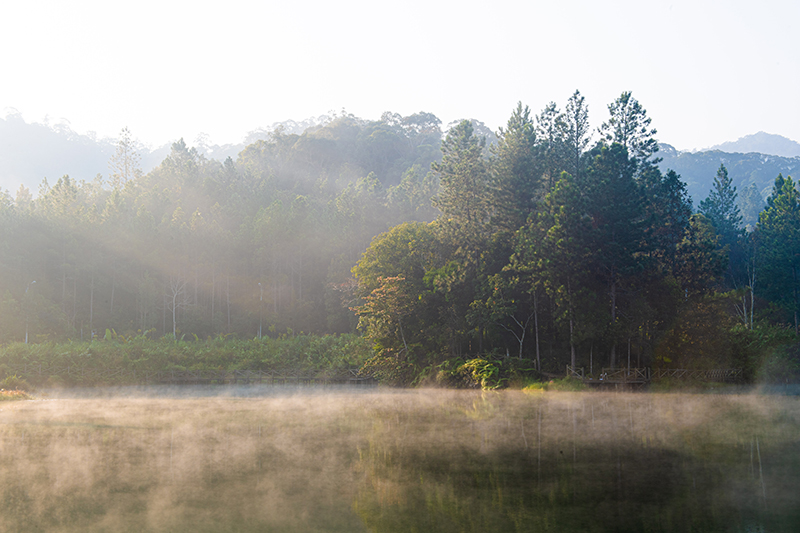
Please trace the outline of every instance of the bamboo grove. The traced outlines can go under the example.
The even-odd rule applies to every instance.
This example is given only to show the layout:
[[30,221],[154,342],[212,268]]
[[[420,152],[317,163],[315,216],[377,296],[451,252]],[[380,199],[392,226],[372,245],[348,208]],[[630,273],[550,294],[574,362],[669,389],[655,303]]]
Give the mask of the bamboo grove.
[[440,119],[426,112],[405,117],[387,112],[375,122],[344,114],[299,136],[278,130],[223,162],[207,159],[180,140],[160,166],[144,175],[129,131],[123,130],[106,179],[43,181],[36,197],[24,188],[0,198],[0,343],[90,340],[110,331],[153,338],[274,337],[298,332],[332,334],[359,331],[374,344],[375,356],[369,364],[391,382],[410,383],[481,358],[512,358],[540,371],[564,366],[755,366],[759,347],[790,341],[797,330],[800,211],[794,180],[780,175],[753,232],[743,231],[734,188],[721,166],[709,196],[695,208],[678,174],[658,169],[656,133],[643,107],[627,92],[609,105],[609,116],[598,129],[591,129],[584,98],[576,91],[562,110],[550,103],[536,117],[520,103],[496,134],[475,120],[458,122],[443,135]]

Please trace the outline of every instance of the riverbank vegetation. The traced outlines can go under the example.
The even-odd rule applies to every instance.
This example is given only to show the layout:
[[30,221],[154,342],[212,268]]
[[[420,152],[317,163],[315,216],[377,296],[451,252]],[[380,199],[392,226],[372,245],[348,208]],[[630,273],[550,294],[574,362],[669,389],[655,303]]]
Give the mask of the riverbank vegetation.
[[129,385],[142,385],[153,379],[153,375],[175,372],[208,372],[218,374],[233,373],[237,371],[269,372],[282,376],[298,375],[308,378],[322,378],[361,368],[365,360],[372,355],[367,340],[355,334],[331,335],[324,336],[301,334],[276,338],[244,339],[220,337],[206,340],[176,341],[170,338],[149,339],[145,334],[129,338],[109,332],[109,339],[90,342],[46,343],[29,344],[17,343],[0,348],[0,376],[22,374],[32,385],[44,387]]
[[[792,177],[777,176],[756,223],[744,231],[735,188],[722,164],[707,198],[695,204],[679,174],[659,169],[657,135],[643,106],[627,91],[612,103],[599,128],[592,128],[583,96],[576,90],[562,110],[550,103],[537,116],[520,103],[496,134],[474,119],[457,122],[443,130],[440,120],[427,112],[404,116],[388,113],[371,122],[345,114],[300,135],[278,131],[223,162],[208,160],[181,140],[157,169],[142,175],[132,135],[124,129],[107,177],[79,181],[64,175],[53,183],[44,179],[36,198],[26,188],[0,197],[0,366],[29,362],[171,369],[253,369],[290,364],[316,370],[354,365],[392,384],[500,387],[577,366],[596,373],[603,367],[742,368],[745,379],[796,380],[800,374],[797,344],[800,280],[800,195]],[[352,343],[353,354],[343,354],[338,345]]]

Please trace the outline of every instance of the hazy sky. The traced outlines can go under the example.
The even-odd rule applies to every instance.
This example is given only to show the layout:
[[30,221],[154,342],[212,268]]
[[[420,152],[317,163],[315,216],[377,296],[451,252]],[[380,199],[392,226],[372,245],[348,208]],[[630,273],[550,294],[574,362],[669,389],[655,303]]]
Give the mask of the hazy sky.
[[661,140],[682,149],[702,148],[763,130],[800,141],[800,47],[795,29],[800,18],[799,1],[564,1],[405,1],[392,4],[372,1],[271,1],[182,2],[36,1],[2,3],[0,41],[0,115],[15,109],[29,122],[67,122],[76,132],[115,137],[125,125],[145,144],[158,145],[183,136],[189,143],[204,131],[215,144],[241,142],[248,131],[288,119],[300,120],[343,108],[361,118],[377,118],[387,109],[404,115],[428,110],[446,122],[465,117],[478,118],[494,129],[504,124],[518,100],[538,112],[551,100],[562,106],[576,88],[588,99],[593,127],[607,118],[607,104],[627,89],[646,107]]

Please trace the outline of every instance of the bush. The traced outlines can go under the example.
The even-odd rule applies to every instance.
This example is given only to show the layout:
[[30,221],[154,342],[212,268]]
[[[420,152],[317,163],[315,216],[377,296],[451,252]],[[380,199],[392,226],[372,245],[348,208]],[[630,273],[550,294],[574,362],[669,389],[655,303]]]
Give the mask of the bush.
[[524,392],[559,391],[573,392],[586,390],[587,386],[582,381],[568,377],[547,381],[538,381],[527,384],[523,389]]
[[33,389],[29,383],[25,380],[15,375],[7,377],[0,382],[0,389],[3,389],[7,391],[32,391]]

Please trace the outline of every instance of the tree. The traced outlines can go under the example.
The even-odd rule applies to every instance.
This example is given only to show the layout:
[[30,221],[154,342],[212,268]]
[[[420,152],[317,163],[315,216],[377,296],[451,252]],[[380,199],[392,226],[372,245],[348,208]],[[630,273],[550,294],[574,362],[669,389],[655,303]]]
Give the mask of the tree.
[[547,191],[552,190],[561,173],[565,168],[565,158],[567,154],[565,142],[565,128],[564,117],[559,111],[555,103],[551,101],[536,118],[537,126],[538,147],[541,155],[543,176],[547,184]]
[[597,243],[591,242],[592,233],[590,220],[586,215],[588,210],[587,197],[582,194],[578,185],[570,175],[564,173],[554,189],[545,199],[545,207],[538,218],[534,231],[539,234],[541,241],[540,254],[534,260],[544,279],[546,288],[559,308],[558,321],[567,324],[570,350],[570,364],[574,367],[576,363],[576,346],[578,339],[578,310],[590,286],[588,278],[591,271],[591,264]]
[[707,198],[699,203],[699,212],[709,219],[720,237],[722,246],[733,246],[742,235],[742,218],[736,201],[737,197],[736,187],[732,183],[724,164],[721,164],[714,179],[714,184]]
[[415,222],[401,224],[375,238],[352,271],[357,283],[356,295],[361,300],[353,309],[359,317],[359,326],[374,343],[376,352],[374,365],[394,381],[408,383],[419,366],[425,367],[435,361],[427,359],[444,350],[439,326],[442,303],[430,289],[427,277],[439,265],[439,245],[433,225]]
[[619,295],[624,283],[634,283],[636,274],[644,268],[645,223],[646,219],[640,185],[633,179],[637,163],[636,158],[629,158],[627,151],[621,144],[615,143],[609,147],[603,146],[596,149],[585,180],[583,180],[584,194],[589,199],[588,214],[591,218],[592,228],[589,234],[594,261],[594,269],[599,280],[608,290],[610,313],[611,358],[609,366],[614,367],[616,363],[616,341],[619,313]]
[[542,170],[536,152],[536,136],[535,129],[528,107],[519,102],[508,121],[505,128],[499,128],[499,143],[492,147],[490,201],[492,213],[492,223],[498,230],[513,233],[525,224],[529,215],[535,211],[537,203],[543,195]]
[[760,215],[757,229],[764,266],[765,292],[775,301],[781,303],[793,318],[796,335],[800,332],[798,321],[798,297],[800,270],[800,196],[791,177],[784,178],[780,174],[775,181],[772,193],[767,200],[767,207]]
[[470,121],[464,120],[451,130],[442,144],[442,160],[432,164],[431,168],[440,176],[440,192],[434,200],[434,204],[442,213],[440,228],[452,239],[460,256],[470,256],[481,249],[484,240],[488,215],[487,173],[485,163],[482,156],[485,145],[485,137],[476,137],[473,133],[473,127]]
[[627,91],[622,93],[614,102],[608,105],[610,117],[600,128],[601,137],[609,144],[618,143],[626,150],[630,157],[634,159],[639,163],[644,163],[659,150],[658,144],[654,137],[657,133],[657,129],[649,129],[651,120],[647,115],[646,111],[636,99],[632,97],[631,92]]
[[742,218],[742,223],[745,227],[745,231],[753,231],[758,221],[760,213],[766,206],[765,202],[761,194],[755,184],[751,183],[748,187],[744,188],[738,198],[738,205]]
[[121,131],[116,150],[109,162],[110,173],[110,181],[113,190],[118,190],[131,180],[138,178],[142,175],[140,164],[140,155],[136,149],[135,144],[127,127]]
[[674,171],[670,170],[663,175],[656,166],[650,166],[641,174],[639,182],[642,188],[646,206],[645,210],[648,216],[646,227],[646,236],[650,253],[658,260],[663,273],[670,273],[676,268],[676,248],[682,241],[689,227],[689,223],[692,212],[692,202],[687,190],[686,185]]
[[577,89],[574,94],[569,98],[563,118],[564,128],[564,138],[567,152],[566,156],[567,166],[566,170],[577,179],[581,177],[583,169],[581,163],[583,154],[591,140],[591,134],[588,116],[588,108],[584,101],[584,98]]
[[709,220],[701,214],[695,214],[690,217],[688,226],[681,241],[676,248],[674,266],[671,270],[685,299],[697,296],[705,296],[715,286],[727,267],[728,263],[728,255],[719,247],[719,238]]

